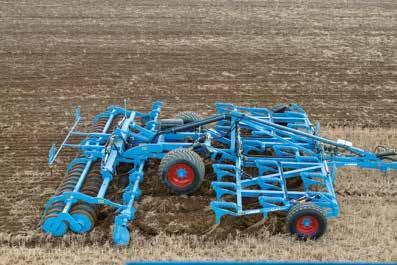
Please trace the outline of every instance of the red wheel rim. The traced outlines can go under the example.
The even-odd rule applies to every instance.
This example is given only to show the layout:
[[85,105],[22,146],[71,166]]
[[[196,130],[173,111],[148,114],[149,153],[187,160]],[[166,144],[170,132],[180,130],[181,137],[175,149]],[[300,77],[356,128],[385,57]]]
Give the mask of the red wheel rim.
[[169,182],[173,185],[177,187],[182,188],[186,187],[193,183],[194,179],[195,179],[195,175],[194,171],[192,167],[186,164],[182,163],[179,163],[172,165],[169,169],[167,173],[167,178]]
[[302,234],[309,235],[315,234],[318,230],[319,226],[319,222],[318,221],[315,217],[311,216],[302,216],[298,218],[296,228],[297,228],[297,232]]

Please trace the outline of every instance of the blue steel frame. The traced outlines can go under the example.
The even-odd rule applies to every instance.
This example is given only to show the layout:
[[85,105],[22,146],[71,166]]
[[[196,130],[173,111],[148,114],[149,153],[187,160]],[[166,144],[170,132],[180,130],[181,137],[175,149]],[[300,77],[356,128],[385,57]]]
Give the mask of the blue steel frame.
[[[76,109],[75,122],[58,150],[53,144],[49,152],[48,163],[52,165],[63,148],[78,148],[84,156],[73,160],[68,165],[67,172],[76,164],[84,164],[84,169],[72,192],[65,192],[49,199],[45,207],[45,213],[55,202],[65,202],[65,207],[57,217],[44,220],[41,225],[44,231],[55,236],[60,236],[66,233],[68,228],[77,233],[85,233],[91,229],[83,217],[70,214],[71,207],[78,202],[110,206],[116,210],[113,238],[116,245],[127,245],[131,237],[126,225],[135,217],[134,202],[139,199],[141,192],[139,187],[144,178],[144,167],[147,160],[153,158],[161,159],[167,152],[179,148],[193,148],[196,152],[209,155],[218,179],[211,184],[217,199],[210,203],[218,224],[224,215],[240,216],[254,214],[262,214],[265,219],[272,212],[287,211],[295,204],[309,201],[323,208],[328,218],[339,216],[339,209],[333,185],[338,167],[349,166],[378,169],[383,171],[397,169],[397,163],[383,161],[376,154],[350,146],[346,141],[333,141],[320,136],[319,124],[312,125],[302,108],[294,104],[287,110],[277,113],[265,108],[238,107],[231,104],[217,103],[216,107],[218,114],[203,121],[161,131],[159,117],[163,102],[157,101],[152,104],[151,112],[145,113],[132,111],[116,106],[110,106],[107,111],[99,114],[92,120],[95,125],[101,117],[108,119],[101,133],[85,133],[75,131],[80,121],[80,108]],[[119,163],[131,163],[133,167],[129,174],[129,182],[123,193],[122,202],[114,202],[104,198]],[[80,190],[93,162],[101,160],[102,185],[96,197],[83,194]],[[287,182],[291,178],[301,178],[304,188],[300,191],[288,191]],[[256,198],[261,208],[246,209],[243,202],[245,198]],[[108,132],[111,123],[117,115],[125,116],[114,131]],[[71,144],[67,141],[73,136],[87,137],[79,144]],[[215,127],[207,129],[201,126],[215,122]],[[246,173],[255,168],[256,174],[251,175]],[[352,154],[338,153],[338,149],[344,151]],[[138,124],[137,119],[141,119],[144,124]]]

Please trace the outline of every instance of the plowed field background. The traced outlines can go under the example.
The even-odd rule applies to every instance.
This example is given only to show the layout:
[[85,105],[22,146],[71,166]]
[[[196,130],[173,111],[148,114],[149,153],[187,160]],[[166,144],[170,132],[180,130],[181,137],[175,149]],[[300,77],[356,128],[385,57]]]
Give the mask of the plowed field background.
[[260,228],[250,229],[256,220],[229,220],[212,232],[213,217],[207,206],[213,194],[205,187],[196,195],[182,198],[168,195],[158,180],[155,163],[148,173],[143,187],[145,195],[138,205],[137,221],[130,225],[134,234],[133,244],[127,249],[115,250],[110,243],[110,225],[106,220],[88,236],[71,236],[58,240],[47,238],[36,229],[45,202],[53,193],[61,179],[66,158],[50,173],[46,163],[50,143],[60,142],[73,118],[74,107],[80,105],[87,125],[91,116],[112,104],[121,106],[126,98],[129,109],[148,110],[151,100],[160,99],[165,102],[164,117],[182,110],[193,110],[205,115],[213,114],[213,102],[220,101],[257,106],[271,106],[277,103],[297,102],[302,105],[314,120],[320,120],[327,137],[350,139],[359,146],[370,149],[380,144],[396,147],[397,109],[396,49],[397,5],[396,1],[292,1],[202,1],[198,0],[142,1],[80,1],[42,0],[0,1],[0,263],[60,263],[72,261],[79,263],[108,262],[130,259],[183,259],[196,258],[257,259],[380,260],[397,261],[397,218],[396,173],[391,173],[387,179],[377,172],[347,169],[340,171],[336,189],[340,197],[342,217],[330,223],[330,231],[317,242],[296,242],[286,235],[281,220],[271,220]]

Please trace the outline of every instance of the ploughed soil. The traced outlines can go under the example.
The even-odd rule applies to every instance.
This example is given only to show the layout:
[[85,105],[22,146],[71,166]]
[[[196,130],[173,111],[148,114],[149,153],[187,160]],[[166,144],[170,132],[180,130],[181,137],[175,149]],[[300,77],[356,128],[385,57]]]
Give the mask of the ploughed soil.
[[[312,120],[320,120],[328,137],[352,140],[356,145],[371,149],[380,144],[396,147],[397,104],[396,71],[396,23],[397,5],[394,0],[378,1],[206,1],[188,0],[152,1],[144,0],[134,1],[27,0],[23,1],[3,1],[0,5],[0,148],[0,228],[2,245],[19,244],[35,245],[39,242],[72,242],[78,238],[86,243],[110,241],[112,214],[106,209],[102,210],[100,222],[91,234],[86,236],[67,235],[73,239],[49,239],[37,229],[45,202],[54,192],[61,179],[71,153],[65,152],[58,164],[50,170],[47,165],[47,153],[51,143],[60,143],[72,122],[74,109],[78,104],[82,107],[83,125],[88,125],[94,114],[102,111],[109,105],[124,105],[138,111],[149,110],[151,101],[158,99],[165,101],[162,117],[171,117],[179,111],[192,110],[206,116],[214,113],[213,102],[220,101],[255,106],[271,106],[277,103],[297,102],[308,112]],[[285,229],[282,225],[283,216],[273,216],[263,224],[258,217],[235,219],[226,217],[220,226],[214,227],[214,217],[208,206],[214,195],[210,189],[211,173],[209,169],[203,188],[192,196],[178,197],[168,193],[157,176],[157,161],[152,161],[146,172],[142,199],[137,205],[136,219],[130,228],[145,239],[184,234],[217,239],[245,233],[256,238],[262,233],[277,234]],[[350,217],[337,222],[341,232],[330,233],[329,238],[338,248],[331,250],[331,246],[321,246],[330,253],[341,253],[339,257],[313,254],[316,259],[323,257],[347,259],[364,256],[358,249],[364,249],[378,239],[391,244],[389,249],[396,249],[395,230],[389,231],[396,217],[394,209],[396,204],[395,181],[382,177],[380,173],[355,170],[342,170],[336,188],[341,200],[342,213]],[[380,244],[376,249],[365,251],[373,255],[367,259],[393,259]],[[109,196],[117,196],[120,186],[115,181]],[[385,219],[390,224],[376,224],[378,219]],[[303,253],[298,246],[290,253]],[[376,229],[381,226],[388,230],[387,234]],[[208,255],[195,250],[198,258]],[[367,216],[372,213],[378,216],[375,221]],[[351,241],[358,248],[350,251]],[[266,239],[269,244],[278,240]],[[373,230],[365,232],[363,226]]]

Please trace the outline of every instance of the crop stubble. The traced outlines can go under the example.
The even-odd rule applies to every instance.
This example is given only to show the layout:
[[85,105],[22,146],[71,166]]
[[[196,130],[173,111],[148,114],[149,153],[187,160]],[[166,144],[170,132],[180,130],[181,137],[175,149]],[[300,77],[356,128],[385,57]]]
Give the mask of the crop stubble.
[[346,138],[363,147],[373,149],[378,143],[396,147],[397,96],[396,81],[395,33],[397,4],[393,1],[247,1],[237,2],[215,1],[138,1],[128,2],[106,1],[26,1],[1,2],[0,15],[0,177],[0,229],[1,233],[0,262],[9,263],[17,258],[21,263],[50,261],[61,263],[66,258],[87,262],[97,261],[102,250],[105,261],[115,261],[125,258],[180,258],[325,259],[396,260],[396,206],[395,177],[384,178],[380,173],[347,169],[340,171],[336,187],[342,207],[342,218],[331,222],[330,232],[318,242],[298,243],[284,235],[277,219],[256,230],[247,229],[255,220],[227,221],[213,233],[207,233],[212,227],[213,217],[207,207],[212,194],[204,188],[192,197],[181,198],[169,196],[158,180],[154,164],[143,185],[145,195],[139,204],[137,220],[132,225],[135,239],[132,247],[115,254],[109,243],[109,227],[106,220],[89,236],[69,236],[62,240],[49,239],[35,230],[45,201],[52,195],[62,176],[64,161],[50,173],[46,164],[46,154],[51,143],[59,142],[71,121],[74,107],[81,104],[84,117],[90,117],[110,104],[123,104],[123,99],[128,98],[128,107],[144,111],[155,98],[166,101],[165,116],[187,109],[206,115],[212,114],[214,101],[224,101],[250,105],[267,106],[281,102],[298,102],[307,110],[313,120],[320,120],[325,127],[325,134],[332,138]]

